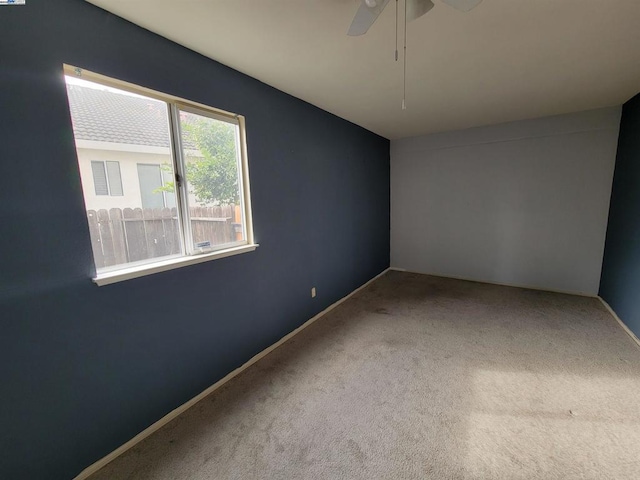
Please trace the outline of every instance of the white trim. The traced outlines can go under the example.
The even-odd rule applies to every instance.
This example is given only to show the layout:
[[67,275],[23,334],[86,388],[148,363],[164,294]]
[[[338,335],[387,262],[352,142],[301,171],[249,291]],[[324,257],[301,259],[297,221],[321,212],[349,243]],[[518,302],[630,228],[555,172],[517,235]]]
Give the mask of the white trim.
[[235,118],[231,118],[228,114],[223,115],[219,115],[211,111],[211,108],[203,109],[189,104],[182,101],[177,101],[173,103],[182,111],[200,116],[203,116],[238,126],[239,122],[237,116]]
[[242,205],[243,220],[246,231],[246,240],[250,243],[255,243],[253,224],[251,196],[250,189],[248,155],[246,125],[244,116],[238,116],[239,136],[239,140],[241,168],[239,173],[241,174],[240,181],[242,185],[241,192],[243,194]]
[[[182,256],[172,257],[137,265],[124,265],[124,268],[117,268],[106,271],[98,271],[93,281],[100,286],[156,273],[175,268],[252,251],[258,246],[254,241],[249,187],[249,175],[246,143],[245,120],[243,116],[160,92],[68,65],[64,63],[63,70],[65,75],[94,81],[101,85],[123,90],[133,94],[151,98],[161,101],[166,105],[170,132],[170,147],[162,153],[171,154],[177,184],[176,194],[179,230],[182,238],[181,251]],[[193,246],[192,230],[189,220],[189,195],[187,183],[185,150],[182,143],[180,111],[183,111],[229,123],[237,126],[236,143],[238,162],[238,182],[242,196],[241,206],[243,231],[246,237],[240,242],[232,242],[222,246],[216,251],[198,255]],[[110,193],[108,174],[105,166],[104,170],[108,189]],[[97,145],[93,142],[94,147],[100,146],[104,147],[105,141]],[[134,146],[130,151],[147,147]],[[111,148],[121,148],[121,144],[115,144]],[[82,143],[76,143],[76,149],[81,148]],[[91,146],[85,141],[84,148]]]
[[168,155],[171,153],[169,147],[163,147],[131,144],[111,142],[97,141],[78,139],[75,142],[77,149],[107,150],[110,151],[120,151],[130,153],[142,153],[155,154]]
[[167,104],[168,108],[168,120],[170,132],[170,140],[172,151],[172,160],[173,164],[176,199],[179,231],[182,237],[182,241],[181,250],[183,254],[187,253],[191,254],[194,252],[193,245],[192,227],[190,219],[189,196],[187,185],[187,181],[186,166],[182,141],[181,125],[178,107],[174,104]]
[[148,264],[119,269],[115,271],[106,272],[97,274],[92,280],[99,286],[103,286],[122,281],[140,277],[182,267],[253,251],[260,245],[256,244],[249,244],[203,254],[190,256],[181,256],[177,258],[172,258]]
[[634,340],[636,344],[640,347],[640,340],[618,316],[608,303],[600,296],[597,297],[612,316],[619,324],[630,337]]
[[63,64],[63,71],[65,75],[102,84],[106,86],[130,92],[131,93],[152,98],[164,102],[179,103],[186,106],[190,106],[207,111],[215,115],[222,117],[226,117],[228,121],[235,122],[239,115],[235,113],[230,112],[169,94],[161,92],[125,81],[117,79],[67,64]]
[[175,409],[151,425],[127,442],[119,447],[115,450],[85,469],[72,480],[84,480],[124,453],[183,413],[223,385],[293,337],[307,327],[316,321],[379,278],[391,269],[388,268],[383,271],[341,299],[337,301],[316,315],[269,347],[257,354],[244,364],[230,373],[220,380],[190,400]]
[[501,286],[517,288],[540,291],[586,297],[591,298],[598,298],[597,294],[586,293],[584,292],[568,291],[534,286],[517,284],[500,283],[491,281],[474,279],[470,278],[430,273],[419,272],[413,271],[398,267],[390,267],[389,270],[411,273],[458,280]]
[[[170,155],[172,150],[168,147],[164,147],[143,145],[111,142],[96,141],[80,139],[76,139],[75,144],[77,149],[115,151],[130,153],[139,153],[165,155]],[[187,158],[192,158],[194,157],[203,158],[202,154],[199,150],[189,149],[185,149],[185,151]]]

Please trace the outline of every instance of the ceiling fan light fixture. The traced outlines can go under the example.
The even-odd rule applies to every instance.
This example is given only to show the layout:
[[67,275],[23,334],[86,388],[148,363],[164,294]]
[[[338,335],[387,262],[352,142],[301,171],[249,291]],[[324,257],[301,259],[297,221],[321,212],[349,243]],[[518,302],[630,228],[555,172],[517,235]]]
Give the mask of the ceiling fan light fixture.
[[347,33],[348,35],[353,36],[363,35],[371,27],[390,0],[361,0],[359,8],[355,15]]
[[429,12],[434,6],[434,3],[430,0],[405,0],[407,6],[406,15],[407,21],[412,21],[417,19]]
[[446,4],[458,10],[463,12],[467,12],[471,10],[480,4],[483,0],[441,0]]

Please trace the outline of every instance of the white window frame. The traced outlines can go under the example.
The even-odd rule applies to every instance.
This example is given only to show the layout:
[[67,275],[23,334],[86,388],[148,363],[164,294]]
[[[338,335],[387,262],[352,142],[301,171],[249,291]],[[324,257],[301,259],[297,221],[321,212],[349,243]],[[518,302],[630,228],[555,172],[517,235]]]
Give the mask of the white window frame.
[[97,285],[101,286],[195,264],[253,251],[259,246],[254,240],[247,155],[245,121],[244,116],[232,113],[178,97],[153,90],[65,64],[63,68],[64,75],[74,77],[159,100],[167,104],[170,118],[171,147],[175,173],[182,179],[186,179],[180,130],[179,111],[185,111],[206,116],[238,125],[236,142],[239,162],[238,164],[241,210],[246,239],[226,245],[215,246],[207,250],[196,250],[191,239],[191,229],[184,224],[188,221],[188,194],[186,182],[181,181],[175,191],[178,216],[182,238],[184,253],[176,256],[164,257],[157,260],[151,259],[143,264],[127,264],[98,273],[96,267],[96,276],[92,279]]
[[[122,181],[122,176],[121,169],[119,161],[107,160],[90,160],[92,175],[92,180],[94,184],[94,190],[95,196],[112,196],[110,197],[124,196],[124,189]],[[103,194],[99,194],[97,191],[96,179],[93,164],[101,164],[105,177],[105,185],[107,189],[107,193]],[[118,178],[120,185],[120,191],[123,193],[115,194],[113,192],[112,183],[108,167],[108,163],[117,164],[118,166]]]

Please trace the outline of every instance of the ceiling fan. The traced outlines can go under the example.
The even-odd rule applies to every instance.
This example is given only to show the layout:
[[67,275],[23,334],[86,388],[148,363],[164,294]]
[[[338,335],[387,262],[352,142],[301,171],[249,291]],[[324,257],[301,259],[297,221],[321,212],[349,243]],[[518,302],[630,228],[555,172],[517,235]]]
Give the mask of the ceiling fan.
[[[348,32],[348,36],[356,36],[365,34],[373,24],[389,2],[389,0],[362,0],[359,8],[355,15]],[[430,0],[406,0],[406,21],[412,21],[422,16],[428,12],[434,7],[434,3]],[[460,11],[467,12],[480,4],[482,0],[440,0],[444,3]]]

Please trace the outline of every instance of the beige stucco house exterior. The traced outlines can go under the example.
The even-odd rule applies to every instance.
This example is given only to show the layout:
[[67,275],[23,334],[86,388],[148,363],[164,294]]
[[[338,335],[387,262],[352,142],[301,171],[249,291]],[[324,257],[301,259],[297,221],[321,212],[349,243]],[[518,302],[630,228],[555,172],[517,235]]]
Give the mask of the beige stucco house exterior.
[[[174,194],[160,189],[173,181],[173,175],[167,114],[165,103],[139,96],[114,93],[108,90],[70,84],[67,88],[73,123],[79,167],[87,210],[137,208],[159,208],[175,206]],[[187,163],[203,156],[193,145],[185,145],[187,152]],[[189,194],[189,206],[199,206],[196,196]],[[134,125],[131,119],[137,119]]]

